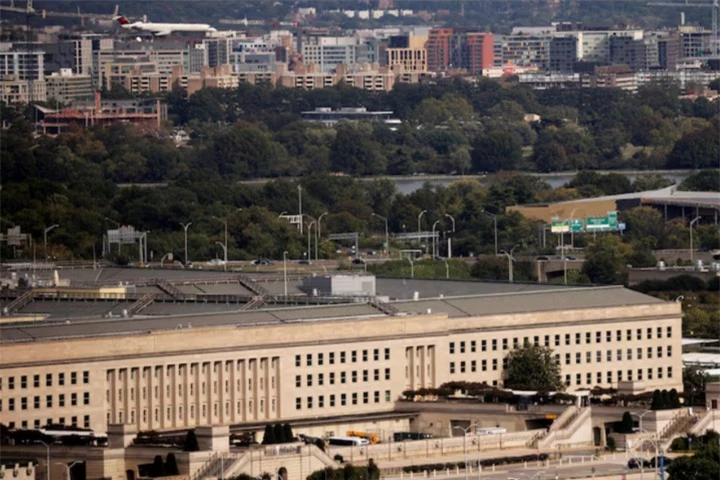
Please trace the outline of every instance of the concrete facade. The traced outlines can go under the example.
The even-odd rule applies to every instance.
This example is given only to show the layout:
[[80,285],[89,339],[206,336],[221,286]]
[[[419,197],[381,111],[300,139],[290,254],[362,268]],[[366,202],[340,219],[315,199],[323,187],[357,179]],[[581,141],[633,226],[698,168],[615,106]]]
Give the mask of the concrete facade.
[[[523,302],[523,295],[458,300],[455,308],[487,310],[478,314],[461,314],[446,305],[448,313],[430,313],[303,319],[302,309],[276,310],[284,321],[267,324],[254,323],[210,326],[167,330],[143,329],[142,319],[137,320],[137,331],[131,333],[48,339],[4,344],[0,365],[1,412],[5,423],[12,428],[35,428],[51,423],[73,424],[103,433],[113,423],[133,424],[140,430],[168,430],[207,425],[247,425],[338,416],[376,414],[394,411],[396,401],[406,389],[435,388],[448,381],[473,381],[502,386],[503,360],[512,349],[527,342],[551,347],[569,391],[614,386],[625,380],[642,381],[646,390],[682,388],[681,337],[681,311],[678,303],[667,303],[637,294],[625,298],[622,289],[597,289],[591,295],[622,297],[615,306],[584,308],[568,304],[584,292],[569,293],[544,310],[509,313],[492,312],[495,303]],[[418,311],[427,312],[424,302],[415,302]]]

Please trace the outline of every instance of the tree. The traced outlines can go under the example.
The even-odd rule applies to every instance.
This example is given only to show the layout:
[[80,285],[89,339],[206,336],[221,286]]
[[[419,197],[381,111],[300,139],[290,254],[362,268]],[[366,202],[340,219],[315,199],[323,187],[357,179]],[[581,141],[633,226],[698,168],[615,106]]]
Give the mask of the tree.
[[665,408],[662,395],[660,390],[656,389],[653,393],[653,394],[650,407],[651,410],[661,410]]
[[277,439],[275,437],[275,432],[272,424],[266,424],[263,439],[262,444],[268,445],[277,443]]
[[620,426],[619,433],[633,433],[634,427],[634,422],[632,416],[630,412],[624,412]]
[[616,235],[604,235],[597,238],[598,239],[586,249],[586,258],[581,271],[589,278],[592,283],[601,284],[613,284],[619,281],[619,272],[623,269],[631,247],[624,243]]
[[199,444],[194,430],[189,430],[186,436],[183,447],[183,452],[195,452],[200,450]]
[[165,473],[170,476],[179,475],[179,471],[175,454],[171,452],[167,454],[165,465]]
[[473,167],[476,172],[494,172],[502,170],[514,170],[522,159],[521,143],[517,136],[503,131],[497,131],[489,134],[478,137],[473,143],[472,160]]
[[287,441],[284,436],[284,432],[282,424],[278,423],[273,425],[273,429],[274,443],[284,443]]
[[517,348],[510,352],[507,357],[507,365],[504,384],[505,388],[551,391],[560,391],[564,389],[560,373],[560,367],[555,360],[551,349],[547,347],[536,345],[525,344],[523,347]]
[[156,455],[153,462],[152,467],[153,477],[161,477],[166,475],[165,466],[161,455]]
[[294,437],[292,429],[289,423],[284,423],[282,426],[283,432],[283,436],[284,442],[288,443],[293,441]]
[[705,372],[697,366],[690,366],[685,368],[683,374],[683,389],[685,401],[689,405],[705,405],[705,389],[707,378]]
[[716,442],[712,442],[702,447],[696,452],[694,456],[682,456],[674,459],[672,463],[668,465],[666,471],[670,478],[681,480],[717,480],[720,476],[720,455]]

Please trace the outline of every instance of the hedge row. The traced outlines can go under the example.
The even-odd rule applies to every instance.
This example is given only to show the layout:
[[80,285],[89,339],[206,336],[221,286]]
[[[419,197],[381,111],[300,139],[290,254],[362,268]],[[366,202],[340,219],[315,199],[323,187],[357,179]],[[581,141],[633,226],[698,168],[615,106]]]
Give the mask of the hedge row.
[[[544,461],[548,459],[548,454],[543,453],[541,454],[534,454],[518,456],[491,458],[493,459],[481,459],[479,464],[483,467],[490,467],[494,465],[512,464],[528,462]],[[449,469],[465,469],[465,461],[457,462],[433,464],[414,465],[403,467],[403,472],[408,473],[420,473],[426,471],[441,471]],[[478,462],[468,462],[471,467],[476,466]]]

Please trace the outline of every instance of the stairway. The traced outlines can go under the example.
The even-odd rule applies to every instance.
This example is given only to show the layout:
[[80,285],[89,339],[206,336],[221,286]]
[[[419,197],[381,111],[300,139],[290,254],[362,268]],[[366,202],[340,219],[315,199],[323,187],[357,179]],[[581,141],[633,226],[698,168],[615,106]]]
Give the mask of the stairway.
[[253,296],[252,300],[244,305],[238,310],[244,311],[257,309],[261,307],[265,304],[265,298],[262,296]]
[[157,279],[155,283],[158,288],[167,294],[175,298],[179,298],[185,294],[178,288],[164,279]]
[[127,308],[127,313],[130,317],[130,315],[134,315],[146,308],[154,302],[154,297],[152,293],[147,293],[142,296],[134,303]]
[[247,277],[241,275],[237,277],[239,283],[243,286],[249,290],[255,295],[265,296],[269,296],[269,292],[263,287],[259,284],[253,280]]
[[374,307],[380,311],[390,316],[395,316],[400,311],[393,306],[376,298],[372,298],[369,303]]
[[684,411],[683,414],[678,415],[671,424],[664,428],[660,435],[658,445],[662,451],[667,451],[675,438],[686,434],[691,431],[694,425],[700,420],[698,416],[686,414]]
[[20,309],[26,305],[33,301],[34,295],[32,289],[24,293],[8,304],[2,309],[4,315],[8,315],[13,313]]

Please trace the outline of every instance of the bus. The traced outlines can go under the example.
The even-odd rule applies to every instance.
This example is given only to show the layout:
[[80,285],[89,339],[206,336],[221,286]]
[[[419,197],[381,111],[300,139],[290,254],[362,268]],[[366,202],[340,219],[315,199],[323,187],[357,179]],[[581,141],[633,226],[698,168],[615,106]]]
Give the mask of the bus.
[[329,437],[327,441],[329,445],[334,446],[358,446],[369,445],[369,441],[365,438],[353,437],[341,437],[337,436],[335,437]]

